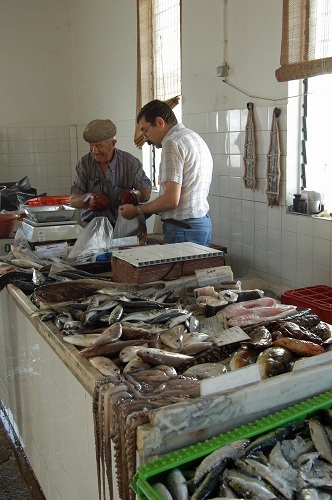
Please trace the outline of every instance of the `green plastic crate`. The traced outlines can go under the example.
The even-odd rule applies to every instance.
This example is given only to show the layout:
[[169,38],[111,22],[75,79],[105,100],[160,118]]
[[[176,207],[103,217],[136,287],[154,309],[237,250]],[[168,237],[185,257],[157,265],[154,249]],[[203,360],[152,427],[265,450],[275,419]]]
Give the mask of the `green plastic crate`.
[[312,414],[320,410],[332,408],[332,391],[328,391],[256,421],[227,432],[218,436],[205,441],[168,454],[138,468],[131,485],[140,500],[164,500],[153,487],[153,484],[164,479],[168,471],[176,467],[181,469],[182,466],[192,463],[190,467],[194,468],[207,455],[211,453],[220,447],[240,439],[250,439],[282,426],[293,421],[303,420]]

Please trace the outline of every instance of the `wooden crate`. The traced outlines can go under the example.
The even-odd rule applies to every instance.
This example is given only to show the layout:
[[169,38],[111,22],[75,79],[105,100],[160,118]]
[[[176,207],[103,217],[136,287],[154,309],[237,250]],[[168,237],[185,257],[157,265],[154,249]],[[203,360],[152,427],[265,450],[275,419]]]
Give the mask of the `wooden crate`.
[[196,270],[222,266],[225,264],[224,256],[211,257],[189,260],[158,264],[154,264],[142,267],[137,267],[119,258],[113,256],[112,261],[112,277],[115,282],[123,282],[136,284],[140,284],[162,280],[170,280],[194,274]]

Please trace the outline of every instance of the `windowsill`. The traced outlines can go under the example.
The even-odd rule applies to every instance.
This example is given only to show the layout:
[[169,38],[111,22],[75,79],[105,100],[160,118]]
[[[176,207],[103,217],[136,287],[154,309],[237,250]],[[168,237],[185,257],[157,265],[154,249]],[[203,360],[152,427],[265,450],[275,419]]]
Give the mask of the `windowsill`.
[[295,212],[289,207],[287,207],[287,213],[291,215],[298,216],[311,217],[315,219],[331,221],[332,219],[331,215],[327,215],[313,214],[309,213]]

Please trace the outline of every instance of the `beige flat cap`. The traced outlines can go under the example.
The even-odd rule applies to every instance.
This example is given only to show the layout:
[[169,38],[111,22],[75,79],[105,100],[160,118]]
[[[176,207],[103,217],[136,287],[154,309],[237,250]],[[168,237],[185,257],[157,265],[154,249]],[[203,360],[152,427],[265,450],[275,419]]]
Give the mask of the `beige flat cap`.
[[111,120],[107,119],[105,120],[97,119],[90,122],[86,127],[83,133],[83,137],[86,142],[92,143],[109,139],[114,137],[117,131],[116,126]]

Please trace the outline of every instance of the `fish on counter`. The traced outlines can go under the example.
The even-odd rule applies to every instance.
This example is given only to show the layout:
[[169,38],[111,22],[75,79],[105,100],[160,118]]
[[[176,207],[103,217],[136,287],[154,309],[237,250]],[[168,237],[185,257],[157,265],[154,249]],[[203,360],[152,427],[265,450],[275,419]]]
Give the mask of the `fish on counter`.
[[279,499],[327,500],[331,498],[332,484],[332,447],[330,437],[332,429],[325,421],[325,413],[331,410],[322,409],[305,420],[286,423],[284,427],[280,427],[250,439],[242,438],[224,445],[209,453],[199,460],[193,458],[190,462],[179,465],[174,464],[174,468],[159,474],[158,481],[150,484],[158,492],[168,492],[177,475],[180,471],[179,482],[170,498],[177,498],[181,491],[182,478],[186,478],[186,484],[188,488],[188,500],[232,498]]

